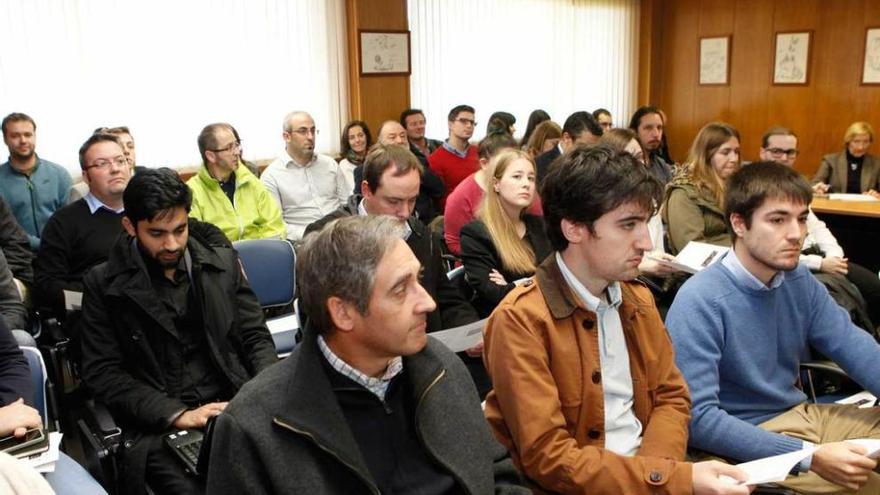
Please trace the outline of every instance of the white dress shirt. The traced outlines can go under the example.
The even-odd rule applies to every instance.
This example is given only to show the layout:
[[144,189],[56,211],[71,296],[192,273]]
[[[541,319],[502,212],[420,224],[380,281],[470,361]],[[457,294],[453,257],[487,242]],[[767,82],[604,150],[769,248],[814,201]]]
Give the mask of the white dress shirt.
[[[819,248],[825,255],[825,257],[844,257],[844,252],[834,236],[823,221],[822,221],[809,209],[806,223],[807,231],[802,250],[815,246]],[[810,270],[817,271],[821,268],[822,256],[814,254],[800,256],[800,262],[806,265]]]
[[300,240],[307,226],[334,211],[345,203],[352,192],[341,168],[330,156],[315,154],[310,162],[304,165],[299,164],[285,151],[268,166],[261,175],[261,180],[269,192],[278,202],[282,211],[282,216],[287,228],[287,238],[294,241]]

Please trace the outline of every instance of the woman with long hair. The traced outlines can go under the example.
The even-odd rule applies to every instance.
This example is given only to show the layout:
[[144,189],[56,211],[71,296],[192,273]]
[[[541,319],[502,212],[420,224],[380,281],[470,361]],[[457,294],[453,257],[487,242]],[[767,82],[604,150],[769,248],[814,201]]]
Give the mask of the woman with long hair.
[[372,144],[372,137],[369,129],[366,123],[360,120],[354,120],[347,123],[342,132],[340,140],[340,151],[339,164],[344,173],[345,177],[348,182],[349,190],[354,192],[354,172],[355,168],[362,165],[368,150]]
[[524,149],[534,158],[548,151],[558,144],[562,134],[562,131],[559,125],[552,121],[548,120],[543,122],[536,127],[533,132]]
[[723,197],[727,180],[740,166],[740,137],[738,131],[728,123],[714,122],[706,125],[699,131],[690,149],[687,161],[682,166],[680,171],[667,186],[661,215],[668,230],[670,249],[676,255],[691,240],[726,246],[731,246],[731,240],[724,217]]
[[536,198],[536,169],[534,161],[527,153],[520,150],[505,150],[494,158],[493,172],[475,220],[464,227],[461,232],[462,260],[468,282],[475,291],[474,306],[483,317],[488,316],[506,294],[515,287],[516,281],[533,275],[536,267],[552,250],[544,229],[543,217],[528,214],[526,210]]
[[538,125],[545,121],[551,120],[550,115],[545,111],[541,109],[536,109],[531,112],[527,124],[525,132],[520,142],[520,147],[523,148],[529,143],[529,140]]
[[486,136],[490,136],[494,134],[505,133],[512,137],[515,132],[515,125],[516,120],[515,116],[507,112],[499,111],[492,114],[489,119],[487,126]]

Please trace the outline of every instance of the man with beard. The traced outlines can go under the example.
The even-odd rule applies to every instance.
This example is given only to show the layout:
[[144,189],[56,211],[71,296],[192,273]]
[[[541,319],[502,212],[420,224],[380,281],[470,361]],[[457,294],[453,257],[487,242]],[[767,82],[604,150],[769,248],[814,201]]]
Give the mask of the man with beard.
[[146,169],[132,178],[123,196],[125,211],[122,223],[126,233],[113,246],[107,261],[90,270],[85,279],[83,318],[86,331],[82,334],[83,379],[99,400],[107,404],[126,434],[121,486],[137,494],[145,481],[158,493],[192,494],[205,491],[200,480],[185,473],[183,467],[162,444],[161,435],[179,430],[204,428],[209,418],[218,415],[245,382],[276,361],[275,350],[260,307],[245,278],[234,249],[212,243],[192,228],[201,223],[188,217],[192,193],[173,171]]
[[799,362],[811,353],[810,346],[842,367],[855,381],[876,395],[880,393],[880,347],[868,333],[858,328],[799,260],[812,193],[808,182],[791,168],[776,162],[758,162],[736,171],[728,180],[724,202],[726,219],[733,243],[732,251],[682,285],[665,321],[675,348],[676,361],[692,392],[691,447],[735,461],[746,461],[806,449],[811,452],[794,468],[802,475],[789,478],[782,484],[800,493],[827,493],[859,490],[863,493],[880,494],[880,477],[873,470],[878,464],[858,445],[845,442],[849,439],[880,437],[877,411],[850,405],[806,403],[805,393],[797,387]]
[[660,155],[665,123],[660,110],[652,106],[643,106],[636,110],[630,122],[630,129],[637,133],[638,140],[643,149],[643,153],[646,159],[646,165],[651,173],[656,178],[665,186],[672,177],[673,173],[671,168]]
[[0,167],[0,194],[9,205],[19,225],[27,232],[31,249],[36,251],[39,246],[41,234],[48,220],[55,211],[66,204],[71,184],[70,175],[63,167],[50,161],[39,158],[35,152],[36,138],[36,125],[32,118],[22,113],[11,113],[2,120],[2,129],[4,141],[9,151],[9,160]]

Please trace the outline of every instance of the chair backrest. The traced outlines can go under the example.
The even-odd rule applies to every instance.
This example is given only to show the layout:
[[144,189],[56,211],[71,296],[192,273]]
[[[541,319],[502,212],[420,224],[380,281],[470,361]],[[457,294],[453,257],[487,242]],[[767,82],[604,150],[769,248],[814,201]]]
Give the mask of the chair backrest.
[[233,247],[238,251],[246,276],[260,304],[264,308],[290,305],[293,301],[295,292],[295,252],[292,245],[285,240],[273,239],[235,241]]
[[48,406],[46,394],[46,389],[47,371],[42,356],[37,348],[28,346],[20,347],[28,362],[34,394],[30,402],[40,413],[44,423],[44,427],[48,427]]

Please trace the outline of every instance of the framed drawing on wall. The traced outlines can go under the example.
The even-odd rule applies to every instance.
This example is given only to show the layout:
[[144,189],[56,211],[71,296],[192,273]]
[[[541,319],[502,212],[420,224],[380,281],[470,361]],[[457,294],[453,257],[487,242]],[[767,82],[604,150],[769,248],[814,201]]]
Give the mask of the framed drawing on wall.
[[863,72],[862,79],[862,84],[880,84],[880,27],[869,27],[866,31],[866,38],[864,54]]
[[729,85],[730,57],[730,47],[731,35],[726,36],[706,37],[700,37],[699,56],[699,85]]
[[360,76],[410,75],[411,71],[410,64],[410,31],[397,31],[387,30],[383,31],[359,30]]
[[775,51],[773,81],[773,85],[808,85],[808,79],[812,31],[800,31],[798,32],[777,32],[775,36]]

